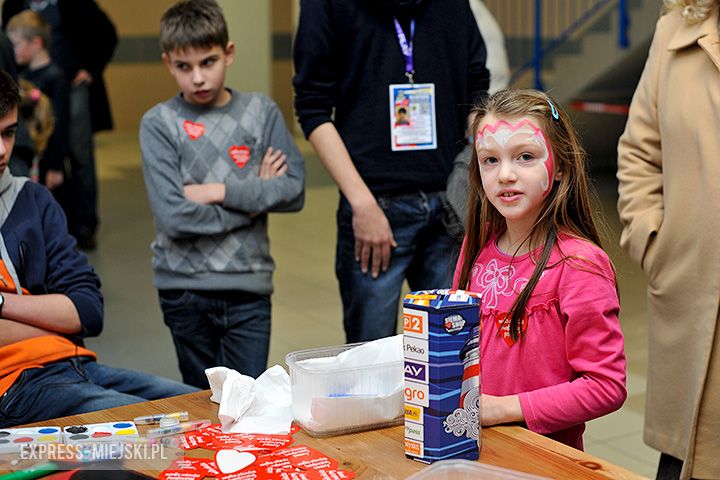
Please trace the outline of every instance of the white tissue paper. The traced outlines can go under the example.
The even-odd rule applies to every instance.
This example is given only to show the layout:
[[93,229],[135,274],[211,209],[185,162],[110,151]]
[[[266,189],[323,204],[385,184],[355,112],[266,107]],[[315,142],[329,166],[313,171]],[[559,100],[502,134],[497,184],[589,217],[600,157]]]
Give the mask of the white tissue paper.
[[212,392],[211,400],[220,404],[218,415],[224,433],[234,433],[289,434],[292,420],[290,378],[281,366],[275,365],[255,379],[225,367],[214,367],[205,370]]
[[302,370],[293,386],[293,409],[295,417],[309,431],[319,433],[329,432],[340,433],[344,430],[353,431],[365,427],[369,428],[397,423],[403,419],[403,334],[366,343],[342,352],[336,356],[301,360],[296,363]]

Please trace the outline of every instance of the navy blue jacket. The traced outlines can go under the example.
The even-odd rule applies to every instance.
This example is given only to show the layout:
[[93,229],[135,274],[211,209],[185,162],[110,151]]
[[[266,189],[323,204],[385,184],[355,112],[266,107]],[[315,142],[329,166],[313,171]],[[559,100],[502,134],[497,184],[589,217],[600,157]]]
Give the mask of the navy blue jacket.
[[28,181],[24,184],[17,197],[8,217],[0,229],[21,285],[33,294],[63,294],[70,298],[78,312],[82,326],[82,330],[77,337],[96,336],[101,332],[103,323],[103,299],[100,289],[100,280],[88,263],[86,256],[75,249],[76,242],[68,233],[65,215],[46,187]]

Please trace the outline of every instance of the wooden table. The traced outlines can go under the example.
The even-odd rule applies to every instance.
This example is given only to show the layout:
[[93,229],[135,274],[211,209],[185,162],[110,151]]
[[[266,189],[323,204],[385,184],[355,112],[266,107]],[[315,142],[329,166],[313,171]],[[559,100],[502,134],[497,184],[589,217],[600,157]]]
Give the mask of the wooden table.
[[[603,460],[522,428],[514,426],[483,428],[480,462],[552,478],[565,479],[640,479],[644,477]],[[296,445],[305,444],[339,461],[340,468],[355,471],[357,479],[404,479],[428,466],[404,457],[404,427],[397,426],[383,429],[327,438],[313,438],[301,430],[294,437]],[[209,401],[210,391],[204,391],[191,394],[41,422],[33,425],[57,425],[61,426],[129,420],[138,416],[161,412],[188,411],[192,420],[207,418],[217,422],[218,405]],[[196,450],[188,451],[188,456],[212,456],[211,452],[200,453]]]

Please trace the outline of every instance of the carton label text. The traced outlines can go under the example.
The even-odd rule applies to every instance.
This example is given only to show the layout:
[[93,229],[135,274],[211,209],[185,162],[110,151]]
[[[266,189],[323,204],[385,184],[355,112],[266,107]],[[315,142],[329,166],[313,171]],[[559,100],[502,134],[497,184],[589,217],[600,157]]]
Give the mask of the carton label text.
[[410,421],[421,422],[423,421],[423,407],[405,404],[404,409],[405,419]]
[[423,425],[406,422],[405,425],[405,438],[420,441],[424,441],[424,432]]
[[427,385],[406,381],[404,393],[405,397],[405,402],[419,405],[427,408],[429,404],[429,398],[428,385]]
[[403,318],[404,334],[426,339],[428,338],[428,314],[424,311],[405,308],[403,310]]
[[429,355],[428,352],[428,341],[417,339],[406,335],[403,339],[404,345],[404,355],[406,359],[416,360],[423,362],[428,362]]
[[423,443],[408,439],[405,439],[405,450],[406,454],[412,455],[418,457],[424,457],[424,452]]
[[420,363],[408,361],[406,360],[404,364],[404,374],[405,378],[419,381],[423,383],[428,383],[427,372],[427,365]]

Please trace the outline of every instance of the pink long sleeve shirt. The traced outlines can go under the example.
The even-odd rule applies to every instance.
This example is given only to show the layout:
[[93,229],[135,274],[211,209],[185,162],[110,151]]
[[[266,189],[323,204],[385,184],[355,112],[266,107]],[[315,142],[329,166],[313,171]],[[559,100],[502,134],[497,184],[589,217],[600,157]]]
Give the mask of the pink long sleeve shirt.
[[[619,409],[626,397],[626,367],[623,337],[618,319],[619,305],[613,269],[605,252],[589,242],[561,234],[546,267],[528,302],[523,323],[524,335],[516,342],[512,341],[508,328],[510,320],[501,328],[502,320],[516,297],[531,277],[535,264],[530,254],[514,257],[501,251],[493,238],[480,253],[473,267],[468,290],[481,293],[482,357],[481,361],[482,393],[498,396],[518,394],[524,418],[529,429],[579,449],[583,448],[582,435],[587,421]],[[452,283],[457,286],[462,255]]]

